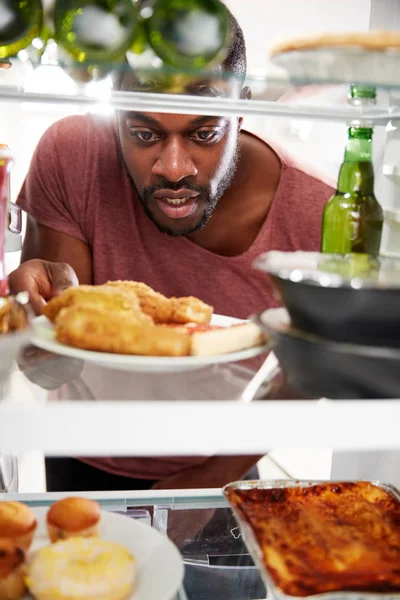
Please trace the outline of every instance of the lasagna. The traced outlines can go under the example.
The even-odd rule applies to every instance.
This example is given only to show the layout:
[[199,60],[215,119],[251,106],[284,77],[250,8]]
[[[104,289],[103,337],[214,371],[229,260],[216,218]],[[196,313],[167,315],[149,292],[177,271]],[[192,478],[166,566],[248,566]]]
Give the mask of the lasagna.
[[260,487],[241,489],[234,485],[225,488],[226,496],[240,518],[248,523],[255,537],[264,566],[270,580],[283,592],[288,595],[301,597],[335,591],[348,591],[386,593],[400,592],[400,503],[395,496],[378,486],[368,482],[328,482],[314,485],[264,489]]

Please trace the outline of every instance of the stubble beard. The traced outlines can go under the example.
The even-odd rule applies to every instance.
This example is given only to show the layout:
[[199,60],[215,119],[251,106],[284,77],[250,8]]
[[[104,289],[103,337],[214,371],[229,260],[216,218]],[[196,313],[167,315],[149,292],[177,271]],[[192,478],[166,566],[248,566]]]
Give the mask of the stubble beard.
[[[164,227],[158,223],[149,207],[151,197],[154,190],[150,188],[145,189],[141,192],[135,188],[138,193],[141,204],[146,215],[158,229],[162,233],[176,237],[187,236],[196,232],[204,228],[211,218],[218,204],[225,192],[231,185],[239,163],[240,155],[240,146],[239,139],[234,154],[225,174],[213,195],[208,188],[202,188],[190,184],[183,186],[196,191],[202,192],[203,197],[207,197],[206,207],[198,222],[191,227],[178,232],[168,227]],[[184,185],[181,182],[178,187],[174,184],[170,184],[166,187],[178,189]],[[135,185],[132,179],[131,177],[132,184]]]

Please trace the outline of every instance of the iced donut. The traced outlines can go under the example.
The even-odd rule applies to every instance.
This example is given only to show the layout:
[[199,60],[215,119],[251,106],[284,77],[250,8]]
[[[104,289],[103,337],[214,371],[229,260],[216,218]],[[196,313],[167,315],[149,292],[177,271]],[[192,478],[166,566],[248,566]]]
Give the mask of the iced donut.
[[69,538],[38,550],[29,561],[26,582],[29,589],[36,600],[126,600],[132,592],[134,586],[136,571],[135,561],[128,549],[116,543],[94,538]]
[[47,514],[47,527],[50,540],[53,542],[71,537],[89,537],[98,535],[98,528],[101,515],[101,510],[99,504],[92,500],[80,497],[68,497],[54,503],[50,508]]

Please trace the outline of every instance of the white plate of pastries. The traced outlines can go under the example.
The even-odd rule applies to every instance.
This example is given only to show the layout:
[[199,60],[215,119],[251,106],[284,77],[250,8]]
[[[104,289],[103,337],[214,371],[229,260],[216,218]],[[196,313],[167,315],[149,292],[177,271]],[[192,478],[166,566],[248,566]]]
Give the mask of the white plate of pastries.
[[31,508],[20,502],[0,502],[0,600],[171,600],[177,592],[183,579],[183,563],[178,549],[168,538],[149,526],[125,516],[100,510],[99,505],[94,501],[80,497],[68,497],[54,503],[50,508],[42,507]]
[[33,344],[44,350],[116,369],[130,371],[175,372],[199,369],[212,364],[240,361],[255,357],[267,350],[265,335],[254,323],[214,314],[213,307],[195,297],[167,298],[141,282],[115,281],[102,285],[70,288],[52,300],[44,307],[43,314],[34,320]]

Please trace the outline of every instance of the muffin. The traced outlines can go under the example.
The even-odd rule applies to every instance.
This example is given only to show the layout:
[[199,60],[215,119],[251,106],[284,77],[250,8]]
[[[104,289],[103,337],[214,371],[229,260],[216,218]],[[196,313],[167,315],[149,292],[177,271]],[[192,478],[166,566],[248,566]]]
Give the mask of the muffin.
[[36,551],[28,564],[26,582],[29,589],[36,600],[126,600],[133,590],[136,574],[136,563],[128,549],[116,543],[94,538],[71,538],[58,542]]
[[0,503],[0,538],[7,539],[13,541],[17,546],[27,552],[31,545],[37,525],[36,517],[31,509],[26,505],[20,502],[6,501]]
[[25,555],[24,551],[20,548],[12,541],[8,539],[0,539],[0,600],[16,600],[20,598],[25,594],[26,588],[24,580],[24,565]]
[[51,506],[47,514],[47,529],[51,541],[54,542],[72,537],[89,537],[98,535],[99,524],[101,516],[101,510],[99,504],[92,500],[80,497],[67,497],[56,502]]

